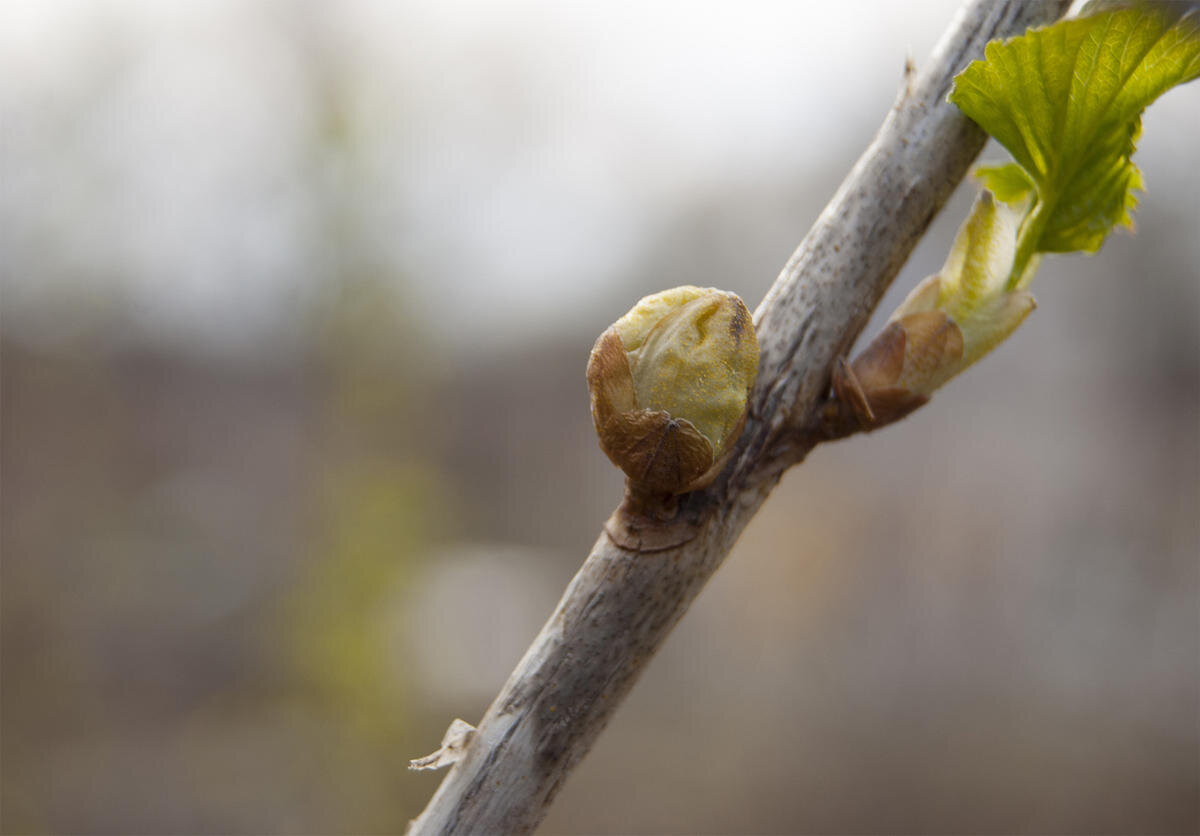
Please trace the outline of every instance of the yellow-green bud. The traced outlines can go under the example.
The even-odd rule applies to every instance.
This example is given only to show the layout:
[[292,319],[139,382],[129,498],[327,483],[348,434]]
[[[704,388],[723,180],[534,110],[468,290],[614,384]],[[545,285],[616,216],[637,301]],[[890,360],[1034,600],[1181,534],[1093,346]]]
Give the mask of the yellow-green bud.
[[684,286],[647,296],[599,337],[592,351],[587,370],[593,417],[602,449],[637,487],[655,493],[676,494],[701,488],[713,481],[744,424],[748,395],[757,374],[759,351],[751,317],[742,300],[735,294],[711,288]]
[[[885,327],[851,364],[841,364],[834,370],[833,383],[839,401],[851,407],[861,429],[872,429],[892,423],[926,402],[934,391],[1006,339],[1037,305],[1026,289],[1008,290],[1006,284],[1014,266],[1022,209],[996,201],[990,192],[982,192],[965,223],[961,226],[943,270],[921,282],[896,310]],[[848,429],[833,420],[832,435],[844,434]],[[1036,258],[1027,269],[1035,269]]]
[[[1010,335],[1037,305],[1033,297],[1026,289],[1006,291],[1006,283],[1013,267],[1023,210],[995,200],[990,192],[984,190],[976,201],[970,215],[957,234],[953,247],[942,270],[920,283],[892,315],[891,321],[904,323],[914,316],[941,312],[957,330],[959,348],[943,357],[939,348],[936,357],[922,355],[922,342],[910,340],[905,371],[897,382],[915,392],[928,395],[982,357]],[[1027,269],[1036,269],[1036,258]]]

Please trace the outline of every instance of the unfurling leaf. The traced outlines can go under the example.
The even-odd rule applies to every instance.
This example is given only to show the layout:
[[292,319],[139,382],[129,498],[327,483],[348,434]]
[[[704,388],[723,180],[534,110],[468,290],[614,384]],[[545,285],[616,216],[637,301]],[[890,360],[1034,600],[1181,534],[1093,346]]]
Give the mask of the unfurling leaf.
[[1007,203],[1018,204],[1027,200],[1035,194],[1036,187],[1023,168],[1014,163],[992,166],[980,166],[975,169],[974,176],[981,181],[986,189],[992,192],[996,198]]
[[1025,175],[1024,182],[1013,166],[988,167],[979,172],[986,186],[1004,201],[1023,201],[1032,189],[1034,200],[1025,223],[1010,287],[1019,281],[1029,259],[1037,252],[1097,251],[1114,225],[1132,225],[1130,213],[1137,203],[1134,191],[1142,187],[1141,174],[1131,160],[1145,107],[1173,86],[1200,77],[1200,9],[1191,3],[1110,4],[1088,16],[1065,21],[987,46],[984,60],[972,62],[956,79],[950,100],[1011,152]]
[[989,352],[1013,332],[1037,304],[1028,290],[1008,290],[1005,285],[1015,256],[1022,209],[994,199],[986,190],[977,200],[966,222],[960,228],[944,268],[920,283],[891,316],[886,327],[851,364],[836,367],[832,381],[840,408],[829,411],[824,430],[829,437],[885,426],[925,403],[934,391]]

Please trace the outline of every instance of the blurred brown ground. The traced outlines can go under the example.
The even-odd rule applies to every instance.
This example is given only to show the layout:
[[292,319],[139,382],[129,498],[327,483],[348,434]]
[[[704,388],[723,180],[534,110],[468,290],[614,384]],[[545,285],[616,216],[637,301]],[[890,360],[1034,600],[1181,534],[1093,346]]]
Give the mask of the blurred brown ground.
[[[754,306],[863,143],[892,93],[885,88],[819,163],[781,157],[778,177],[728,176],[700,183],[653,208],[653,227],[584,294],[571,294],[572,275],[544,287],[565,300],[562,316],[505,332],[438,306],[438,289],[464,280],[452,260],[412,259],[405,226],[378,194],[403,187],[374,168],[393,135],[363,133],[351,36],[326,33],[333,12],[293,25],[271,12],[238,24],[279,26],[296,73],[285,86],[304,114],[296,168],[264,183],[233,176],[204,235],[237,241],[240,203],[263,191],[303,214],[306,234],[275,243],[302,274],[269,303],[287,312],[283,326],[186,333],[192,314],[155,315],[127,278],[147,269],[129,249],[146,235],[121,177],[87,179],[110,164],[101,117],[64,132],[81,111],[123,102],[121,81],[156,42],[129,29],[95,78],[74,79],[74,99],[33,99],[6,88],[3,115],[13,127],[0,203],[4,293],[0,331],[0,827],[6,833],[395,833],[421,809],[442,775],[408,773],[407,759],[432,751],[451,718],[478,719],[582,560],[621,488],[592,435],[582,371],[593,337],[643,293],[684,282],[733,288]],[[1116,235],[1095,258],[1048,258],[1034,286],[1041,307],[1013,340],[901,425],[821,449],[788,475],[560,795],[542,832],[1179,833],[1200,831],[1200,178],[1184,124],[1148,122],[1142,163],[1149,183],[1135,236]],[[922,244],[879,313],[939,264],[972,195],[966,186]],[[33,196],[61,164],[78,209]],[[596,249],[617,248],[623,233],[596,227]],[[398,93],[399,122],[416,84]],[[187,248],[177,254],[181,274],[194,267]],[[259,291],[249,270],[245,305]]]

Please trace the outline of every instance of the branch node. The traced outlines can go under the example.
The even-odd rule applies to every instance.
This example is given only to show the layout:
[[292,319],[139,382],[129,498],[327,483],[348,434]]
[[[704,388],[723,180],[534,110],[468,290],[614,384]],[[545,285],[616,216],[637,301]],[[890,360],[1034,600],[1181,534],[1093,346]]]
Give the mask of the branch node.
[[652,553],[677,548],[694,539],[698,535],[707,507],[697,493],[674,495],[644,491],[627,481],[625,494],[621,503],[604,525],[604,530],[609,539],[621,549],[639,553]]
[[892,109],[899,109],[907,99],[911,97],[914,91],[917,74],[917,69],[915,61],[910,51],[906,56],[902,72],[902,82]]

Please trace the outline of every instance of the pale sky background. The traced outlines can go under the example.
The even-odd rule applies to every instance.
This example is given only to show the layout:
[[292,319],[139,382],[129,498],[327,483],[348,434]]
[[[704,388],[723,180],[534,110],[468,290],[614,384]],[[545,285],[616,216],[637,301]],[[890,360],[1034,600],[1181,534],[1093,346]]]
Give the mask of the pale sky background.
[[[563,3],[524,1],[329,4],[96,0],[89,2],[6,2],[0,15],[0,116],[3,120],[0,245],[8,255],[0,276],[12,321],[45,340],[70,324],[45,314],[47,298],[91,295],[100,307],[116,288],[140,330],[159,337],[236,345],[287,325],[321,273],[323,250],[310,196],[298,193],[298,175],[310,163],[312,119],[300,41],[319,41],[348,81],[352,95],[340,102],[355,133],[357,172],[326,171],[331,189],[353,180],[363,228],[425,317],[454,319],[434,336],[457,347],[516,336],[601,300],[604,288],[629,270],[675,206],[729,184],[812,178],[835,184],[866,143],[893,98],[907,53],[923,61],[959,6],[957,0],[919,2]],[[1200,110],[1200,88],[1173,92],[1149,117],[1175,123]],[[1144,145],[1185,160],[1193,137],[1148,129]]]

